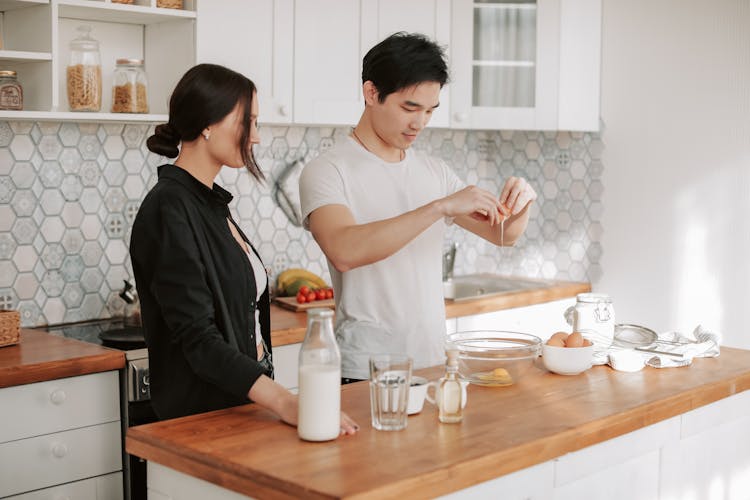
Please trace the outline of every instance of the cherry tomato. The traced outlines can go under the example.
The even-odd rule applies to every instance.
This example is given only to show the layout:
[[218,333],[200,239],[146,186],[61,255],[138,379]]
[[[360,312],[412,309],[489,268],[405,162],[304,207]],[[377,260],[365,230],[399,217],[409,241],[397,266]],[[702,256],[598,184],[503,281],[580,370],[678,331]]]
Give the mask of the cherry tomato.
[[307,286],[304,285],[300,287],[298,293],[301,293],[306,296],[310,290],[309,289]]
[[306,296],[300,292],[299,292],[296,297],[297,304],[298,303],[303,303],[307,302]]
[[323,289],[319,289],[315,291],[316,296],[316,300],[324,300],[326,297],[326,291]]
[[329,288],[325,292],[325,297],[326,299],[330,299],[333,298],[333,290]]
[[333,288],[329,288],[330,294],[330,298],[333,298],[334,296],[334,292]]
[[307,293],[306,298],[307,302],[312,302],[316,300],[316,296],[315,292],[311,291]]

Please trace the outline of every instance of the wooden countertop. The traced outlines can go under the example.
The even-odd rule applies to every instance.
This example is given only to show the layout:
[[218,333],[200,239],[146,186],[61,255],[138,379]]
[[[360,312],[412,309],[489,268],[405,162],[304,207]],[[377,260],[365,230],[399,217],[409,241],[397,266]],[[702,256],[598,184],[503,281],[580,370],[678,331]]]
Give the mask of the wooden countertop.
[[[750,351],[723,348],[719,358],[696,359],[691,367],[662,369],[647,368],[635,373],[616,372],[606,366],[595,367],[580,375],[568,377],[548,373],[541,365],[513,386],[501,388],[470,386],[464,420],[461,424],[439,424],[435,407],[426,402],[422,412],[409,418],[408,428],[398,432],[375,431],[369,421],[369,389],[366,381],[342,387],[342,408],[361,424],[360,433],[325,443],[300,442],[294,428],[281,423],[271,413],[252,404],[128,429],[126,447],[130,453],[239,492],[258,497],[283,498],[394,498],[431,497],[464,488],[642,428],[729,396],[750,389]],[[417,372],[436,379],[443,371],[439,366]]]
[[[573,297],[580,293],[591,292],[590,283],[555,281],[549,286],[538,289],[506,293],[477,299],[458,302],[446,300],[446,318],[451,318],[491,312],[536,304]],[[306,315],[303,311],[296,313],[271,304],[272,345],[276,347],[284,345],[302,342],[306,328]]]
[[0,388],[75,376],[119,369],[125,367],[125,357],[123,352],[75,340],[57,336],[36,330],[21,329],[19,345],[0,347]]

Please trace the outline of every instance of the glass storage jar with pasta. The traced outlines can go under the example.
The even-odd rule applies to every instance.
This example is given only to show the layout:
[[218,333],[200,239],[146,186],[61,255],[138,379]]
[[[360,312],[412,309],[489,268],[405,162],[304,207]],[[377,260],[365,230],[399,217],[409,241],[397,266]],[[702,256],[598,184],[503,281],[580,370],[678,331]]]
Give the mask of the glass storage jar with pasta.
[[78,27],[79,36],[70,42],[70,63],[67,68],[67,91],[70,111],[100,111],[101,107],[102,85],[102,75],[99,42],[90,36],[91,27],[84,25]]
[[115,71],[113,75],[113,83],[112,106],[111,111],[114,113],[148,113],[147,88],[147,80],[143,65],[143,59],[117,59]]

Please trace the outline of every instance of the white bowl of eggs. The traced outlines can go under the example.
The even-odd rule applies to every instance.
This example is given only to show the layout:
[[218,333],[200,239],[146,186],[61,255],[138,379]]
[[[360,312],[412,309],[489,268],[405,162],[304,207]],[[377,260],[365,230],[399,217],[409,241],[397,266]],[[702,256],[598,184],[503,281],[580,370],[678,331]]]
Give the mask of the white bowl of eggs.
[[563,332],[557,332],[550,337],[542,347],[542,356],[544,365],[549,371],[563,375],[576,375],[592,367],[593,351],[594,347],[591,341],[583,337],[580,332],[574,332],[570,334]]

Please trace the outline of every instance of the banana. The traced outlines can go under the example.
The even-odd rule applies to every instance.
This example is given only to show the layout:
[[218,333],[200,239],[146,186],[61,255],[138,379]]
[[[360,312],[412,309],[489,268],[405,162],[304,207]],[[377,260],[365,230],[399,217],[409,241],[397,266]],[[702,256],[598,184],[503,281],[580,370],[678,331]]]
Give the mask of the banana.
[[288,296],[292,295],[289,289],[292,284],[297,281],[302,280],[309,282],[313,288],[324,288],[328,286],[322,278],[311,272],[305,269],[297,268],[292,268],[284,271],[277,276],[277,289],[279,293]]

